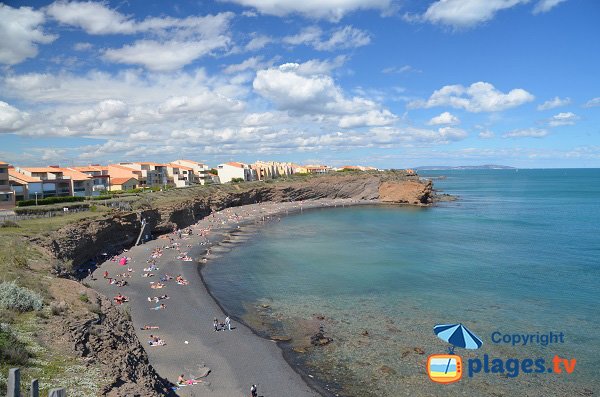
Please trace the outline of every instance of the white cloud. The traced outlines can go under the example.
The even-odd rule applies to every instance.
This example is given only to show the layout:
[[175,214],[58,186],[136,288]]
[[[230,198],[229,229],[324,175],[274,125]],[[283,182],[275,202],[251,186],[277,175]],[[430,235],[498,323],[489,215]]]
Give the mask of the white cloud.
[[463,140],[469,136],[464,130],[452,127],[441,127],[436,130],[432,129],[419,128],[409,126],[405,127],[376,127],[369,130],[374,136],[368,138],[379,144],[391,144],[401,142],[406,144],[419,143],[428,145],[435,144],[447,144],[451,142]]
[[600,97],[596,97],[596,98],[591,99],[583,106],[588,108],[600,106]]
[[38,52],[37,44],[48,44],[54,41],[57,37],[56,35],[46,34],[41,26],[45,21],[44,14],[29,7],[14,8],[0,3],[0,63],[10,65],[18,64],[28,58],[32,58],[36,56]]
[[381,73],[390,74],[396,73],[399,74],[411,72],[420,73],[421,71],[415,68],[410,65],[403,65],[405,66],[397,67],[392,67],[384,68]]
[[209,54],[214,50],[227,47],[230,40],[227,36],[217,36],[203,40],[186,42],[174,41],[161,42],[150,40],[141,40],[137,41],[131,45],[127,45],[118,49],[109,49],[104,52],[104,58],[111,61],[124,64],[141,65],[150,70],[157,71],[168,71],[178,69],[205,55]]
[[514,89],[505,94],[497,90],[492,84],[484,82],[472,83],[468,88],[461,85],[449,85],[435,91],[427,101],[420,100],[409,102],[409,108],[429,108],[439,106],[451,106],[455,108],[461,108],[471,112],[495,112],[500,111],[521,105],[534,99],[533,95],[523,89]]
[[115,118],[125,117],[128,113],[128,108],[126,104],[119,100],[109,99],[101,102],[93,108],[84,110],[70,116],[65,120],[65,124],[70,127],[74,127],[83,126],[92,122],[100,122]]
[[308,45],[320,51],[335,51],[343,49],[362,47],[369,44],[371,40],[369,33],[351,26],[347,26],[333,30],[328,38],[323,39],[324,32],[317,26],[311,26],[304,29],[295,35],[283,37],[283,43],[294,45]]
[[144,32],[149,32],[159,35],[169,33],[175,37],[188,36],[195,34],[207,36],[214,36],[225,29],[234,15],[229,12],[220,13],[215,15],[197,16],[191,16],[184,18],[162,17],[149,17],[142,21],[137,21],[110,8],[104,3],[100,2],[56,1],[46,8],[47,14],[62,24],[81,28],[89,34],[95,35],[118,34],[132,34]]
[[13,132],[18,130],[25,126],[27,123],[29,116],[28,114],[21,111],[5,102],[0,101],[0,133],[7,132]]
[[571,99],[567,97],[567,98],[562,99],[557,96],[552,99],[546,101],[542,104],[537,107],[537,110],[541,110],[539,111],[551,109],[558,107],[565,106],[571,103]]
[[503,135],[504,138],[522,138],[527,137],[538,138],[542,138],[548,135],[548,131],[544,129],[534,128],[528,128],[526,129],[519,129],[508,132]]
[[227,74],[237,73],[248,70],[256,70],[262,68],[266,66],[264,62],[262,56],[256,56],[247,59],[242,62],[238,64],[233,64],[226,66],[222,71]]
[[256,35],[245,45],[244,49],[247,51],[254,51],[259,50],[263,48],[274,41],[271,37],[264,35]]
[[73,49],[76,51],[85,51],[89,50],[93,48],[93,46],[91,43],[87,42],[79,42],[73,45]]
[[135,32],[135,22],[123,15],[107,7],[103,3],[88,1],[90,2],[75,2],[58,1],[49,5],[46,10],[47,14],[63,24],[78,27],[83,29],[90,34],[103,34],[126,33],[131,33]]
[[566,0],[540,0],[535,6],[533,12],[535,14],[544,13],[549,11],[553,8]]
[[548,125],[552,127],[562,126],[569,125],[574,125],[579,118],[577,115],[571,112],[562,112],[555,115],[549,120]]
[[340,118],[338,125],[341,128],[353,128],[367,126],[384,126],[392,124],[396,118],[389,110],[385,109],[383,110],[370,110],[361,114],[346,115]]
[[322,19],[327,19],[333,21],[338,21],[347,14],[354,11],[370,9],[385,11],[391,6],[391,0],[306,0],[302,1],[292,0],[223,0],[254,8],[260,13],[279,16],[283,16],[296,13],[301,14],[309,18]]
[[483,131],[478,134],[479,138],[484,139],[490,139],[495,137],[495,133],[489,130],[484,130],[486,131]]
[[497,12],[517,5],[526,3],[530,0],[438,0],[429,6],[425,13],[419,18],[432,23],[436,23],[458,27],[469,27],[492,19]]
[[460,119],[457,116],[453,115],[449,112],[444,112],[437,116],[432,118],[427,124],[430,125],[442,125],[446,124],[451,125],[455,125],[460,123]]

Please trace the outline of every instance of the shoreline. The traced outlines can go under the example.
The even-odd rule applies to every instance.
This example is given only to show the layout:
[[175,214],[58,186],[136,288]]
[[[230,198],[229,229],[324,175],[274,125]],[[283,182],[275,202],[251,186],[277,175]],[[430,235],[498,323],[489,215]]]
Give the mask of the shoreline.
[[[251,384],[259,383],[259,394],[271,395],[318,396],[328,397],[333,395],[318,382],[292,363],[288,352],[276,342],[259,335],[254,329],[238,319],[233,320],[234,331],[212,332],[212,317],[222,320],[227,314],[207,286],[203,278],[202,269],[213,256],[222,254],[213,252],[213,248],[223,247],[222,242],[228,241],[233,233],[255,225],[258,229],[271,218],[300,213],[304,210],[352,205],[381,204],[376,200],[323,199],[300,202],[267,202],[227,208],[204,218],[190,227],[195,234],[175,241],[182,243],[180,250],[165,249],[162,257],[158,259],[155,279],[142,279],[143,268],[149,266],[146,262],[152,249],[161,247],[170,240],[160,237],[124,252],[120,256],[132,257],[127,267],[108,260],[96,269],[96,280],[85,279],[93,288],[110,298],[120,292],[131,299],[128,304],[137,335],[148,354],[151,364],[163,378],[175,383],[178,375],[182,373],[187,377],[191,377],[208,367],[212,371],[201,384],[178,389],[176,393],[182,396],[222,395],[227,396],[245,396]],[[173,280],[166,283],[166,287],[159,291],[148,288],[149,281],[158,281],[158,277],[166,273],[173,275],[181,274],[191,285],[177,286]],[[111,274],[126,271],[128,266],[134,270],[128,279],[129,285],[119,288],[97,276],[107,270]],[[139,329],[146,324],[159,325],[160,329],[154,332],[167,342],[166,346],[152,347],[145,341],[152,332]],[[147,296],[153,296],[167,294],[172,298],[165,301],[167,309],[158,311],[148,309],[156,304],[147,301]],[[189,257],[198,254],[191,263],[176,259],[178,252],[188,252]],[[197,231],[210,227],[208,238],[200,237]],[[196,315],[203,321],[200,325],[196,319]],[[223,339],[230,339],[228,344]]]

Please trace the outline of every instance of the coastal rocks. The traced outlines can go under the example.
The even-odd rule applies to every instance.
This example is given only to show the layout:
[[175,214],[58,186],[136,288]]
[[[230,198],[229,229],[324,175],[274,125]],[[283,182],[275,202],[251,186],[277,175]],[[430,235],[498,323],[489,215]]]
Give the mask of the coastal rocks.
[[155,397],[171,395],[168,382],[161,378],[149,363],[147,354],[137,338],[132,325],[125,312],[114,306],[104,297],[98,296],[95,303],[99,314],[91,313],[81,316],[67,318],[63,326],[63,332],[74,346],[74,350],[83,357],[100,364],[104,375],[110,382],[103,388],[101,395],[115,397]]
[[310,341],[313,346],[324,346],[329,344],[333,342],[333,338],[325,336],[324,326],[321,326],[318,332],[312,336],[311,335]]
[[406,180],[404,181],[383,182],[379,187],[379,201],[386,203],[396,203],[416,205],[427,205],[432,203],[433,186],[431,181],[422,182],[417,180]]

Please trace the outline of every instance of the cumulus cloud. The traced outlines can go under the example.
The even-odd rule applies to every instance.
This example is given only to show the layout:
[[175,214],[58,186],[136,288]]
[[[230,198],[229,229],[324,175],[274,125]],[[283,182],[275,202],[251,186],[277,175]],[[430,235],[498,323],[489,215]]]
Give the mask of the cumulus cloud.
[[468,88],[461,85],[449,85],[435,91],[427,101],[421,100],[413,101],[409,103],[409,108],[429,108],[439,106],[451,106],[455,108],[461,108],[471,112],[495,112],[500,111],[518,106],[533,100],[534,96],[525,90],[520,88],[512,90],[505,94],[495,88],[492,84],[484,82],[472,83]]
[[0,101],[0,133],[7,132],[13,132],[18,130],[25,126],[28,120],[29,116],[28,114],[21,111],[5,102]]
[[568,125],[574,125],[579,118],[577,115],[571,112],[562,112],[555,115],[548,121],[548,125],[551,127],[563,126]]
[[537,107],[537,110],[547,110],[552,109],[558,107],[565,106],[571,103],[571,99],[567,97],[563,99],[557,96],[552,99],[546,101],[542,104]]
[[128,113],[128,107],[124,102],[119,100],[109,99],[101,102],[93,108],[80,111],[79,113],[71,115],[65,120],[65,124],[70,127],[82,126],[90,123],[91,122],[100,122],[115,118],[125,117]]
[[523,138],[527,137],[536,138],[542,138],[548,135],[548,131],[544,129],[534,128],[528,128],[526,129],[518,129],[508,132],[503,135],[504,138]]
[[586,102],[587,103],[583,106],[588,108],[600,106],[600,97],[597,97],[592,99]]
[[311,26],[301,30],[298,34],[284,37],[282,41],[287,44],[294,45],[306,45],[311,46],[317,50],[322,51],[335,51],[343,49],[362,47],[369,44],[371,40],[369,33],[351,26],[347,26],[333,30],[330,34],[328,38],[323,38],[324,33],[318,26]]
[[540,0],[535,6],[533,10],[534,15],[535,14],[544,13],[549,11],[553,8],[566,0]]
[[272,102],[278,109],[283,110],[296,114],[304,114],[338,116],[343,116],[337,120],[339,128],[346,128],[362,126],[387,125],[393,123],[395,117],[392,113],[370,100],[360,97],[347,98],[331,77],[325,74],[309,73],[310,69],[314,69],[316,65],[309,65],[293,63],[288,63],[275,68],[258,71],[253,83],[253,88],[258,94]]
[[442,125],[446,124],[451,125],[455,125],[460,123],[460,119],[457,116],[453,115],[449,112],[444,112],[439,115],[429,120],[428,125]]
[[136,65],[141,65],[150,70],[157,71],[171,71],[182,67],[205,55],[209,54],[214,50],[227,47],[230,40],[227,36],[217,36],[202,40],[185,42],[175,41],[160,42],[152,40],[140,40],[130,45],[126,45],[118,49],[109,49],[104,52],[104,58],[117,63]]
[[270,15],[283,16],[291,14],[300,14],[309,18],[320,19],[327,19],[333,21],[338,21],[344,17],[348,13],[359,10],[373,9],[383,11],[388,10],[391,4],[391,0],[307,0],[303,1],[291,0],[223,0],[254,8],[261,13]]
[[2,43],[0,46],[0,63],[10,65],[14,65],[23,62],[25,59],[37,56],[38,50],[37,44],[49,44],[55,40],[58,36],[45,33],[42,27],[45,21],[45,17],[42,12],[36,11],[29,7],[13,8],[7,5],[0,4],[0,36]]
[[436,130],[434,129],[419,128],[411,126],[404,127],[376,127],[369,130],[375,136],[368,138],[380,144],[390,143],[391,144],[399,142],[410,144],[414,142],[428,145],[433,144],[448,144],[452,142],[463,140],[468,137],[468,133],[461,129],[452,127],[441,127]]
[[492,19],[498,11],[509,8],[519,4],[527,3],[530,0],[487,0],[483,1],[479,0],[438,0],[429,6],[425,13],[421,17],[421,19],[432,23],[454,26],[452,27],[470,27]]

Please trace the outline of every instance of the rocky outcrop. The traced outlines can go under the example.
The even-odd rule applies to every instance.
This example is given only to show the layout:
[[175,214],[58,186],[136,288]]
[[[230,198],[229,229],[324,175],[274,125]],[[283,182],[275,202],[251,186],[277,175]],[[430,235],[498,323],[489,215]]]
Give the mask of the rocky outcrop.
[[90,313],[86,316],[76,317],[66,317],[63,330],[74,346],[74,350],[80,355],[90,361],[100,364],[104,377],[110,381],[101,392],[102,396],[117,397],[154,397],[175,395],[170,390],[168,382],[159,377],[155,370],[150,366],[147,355],[135,334],[132,324],[125,312],[114,306],[105,297],[97,296],[97,313]]
[[392,203],[399,203],[417,205],[428,205],[432,203],[433,195],[432,182],[430,181],[425,182],[409,180],[406,181],[384,182],[379,186],[379,199],[381,202]]

